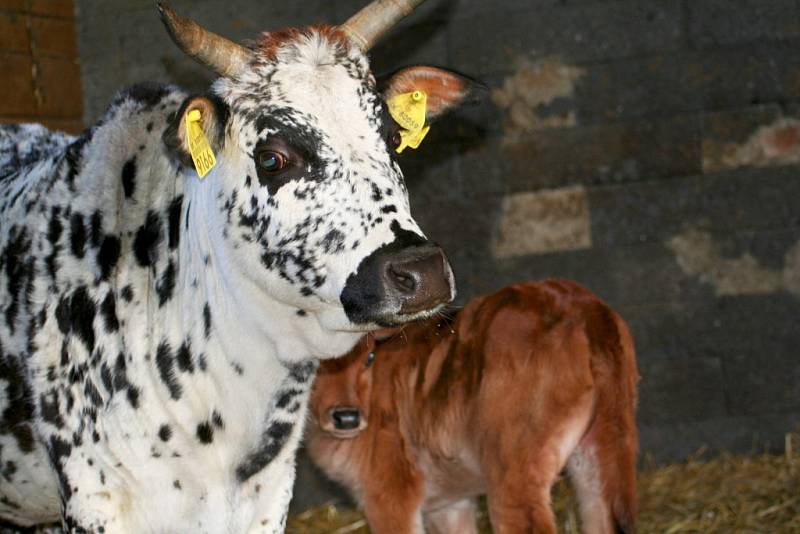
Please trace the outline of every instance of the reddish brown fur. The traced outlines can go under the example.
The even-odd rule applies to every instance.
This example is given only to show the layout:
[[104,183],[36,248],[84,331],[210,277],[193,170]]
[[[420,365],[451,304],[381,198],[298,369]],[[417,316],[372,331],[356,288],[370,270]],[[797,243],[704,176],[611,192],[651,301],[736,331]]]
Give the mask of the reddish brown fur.
[[351,45],[349,38],[338,27],[331,25],[318,24],[299,28],[287,28],[263,33],[258,40],[257,47],[259,54],[269,61],[274,61],[278,50],[289,42],[296,41],[299,37],[311,35],[315,33],[320,35],[322,39],[337,45],[346,52]]
[[478,87],[474,84],[470,85],[464,78],[457,76],[441,76],[441,70],[434,67],[420,65],[403,69],[393,74],[391,86],[387,88],[384,97],[388,100],[397,95],[420,90],[426,93],[427,97],[426,108],[426,116],[428,120],[434,119],[442,113],[453,106],[453,102],[461,102],[469,98],[469,93]]
[[[556,532],[549,500],[550,488],[566,463],[578,493],[585,533],[633,532],[637,506],[635,466],[638,442],[635,414],[638,375],[632,340],[625,322],[597,297],[575,283],[558,279],[518,284],[471,301],[451,324],[435,320],[409,326],[387,341],[377,342],[369,335],[344,359],[323,362],[312,398],[307,447],[313,459],[333,478],[346,485],[363,506],[370,526],[377,534],[423,532],[423,524],[437,532],[475,532],[473,497],[485,493],[495,533]],[[360,408],[368,425],[349,438],[322,429],[334,405]],[[375,364],[365,368],[368,351],[376,350]]]

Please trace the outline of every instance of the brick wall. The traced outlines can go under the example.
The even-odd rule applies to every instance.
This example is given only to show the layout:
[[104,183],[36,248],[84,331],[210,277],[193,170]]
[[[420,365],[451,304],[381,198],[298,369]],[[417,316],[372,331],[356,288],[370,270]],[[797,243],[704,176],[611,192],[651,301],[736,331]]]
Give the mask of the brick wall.
[[[796,326],[800,310],[800,8],[795,0],[497,0],[431,0],[372,53],[376,72],[418,61],[450,66],[483,79],[491,88],[490,101],[436,124],[420,149],[402,158],[415,214],[426,232],[445,246],[455,266],[462,299],[521,279],[560,276],[577,279],[604,297],[630,321],[637,341],[642,376],[640,418],[643,450],[661,460],[684,457],[704,445],[741,451],[780,445],[784,433],[800,423],[800,330]],[[90,0],[77,0],[86,118],[95,118],[122,84],[152,78],[176,81],[197,90],[205,86],[209,75],[182,56],[166,38],[150,2],[113,0],[90,10]],[[236,39],[253,37],[257,30],[313,21],[343,21],[362,0],[284,2],[174,1],[208,27]],[[299,507],[324,497],[326,491],[303,462],[296,500]]]
[[3,74],[3,82],[0,86],[0,123],[39,122],[49,127],[74,133],[82,129],[82,107],[80,73],[77,61],[77,50],[74,26],[73,2],[69,0],[0,0],[0,70]]

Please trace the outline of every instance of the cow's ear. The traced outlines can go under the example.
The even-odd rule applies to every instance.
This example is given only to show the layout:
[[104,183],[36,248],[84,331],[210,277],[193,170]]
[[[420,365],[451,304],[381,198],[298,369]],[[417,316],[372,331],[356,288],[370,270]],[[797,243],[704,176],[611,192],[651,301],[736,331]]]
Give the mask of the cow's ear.
[[427,96],[426,120],[430,122],[443,114],[463,104],[481,100],[488,93],[488,88],[483,84],[464,75],[445,69],[431,66],[418,65],[403,68],[382,79],[378,84],[386,101],[397,95],[417,91],[424,91]]
[[184,101],[179,109],[170,119],[169,125],[163,134],[162,139],[169,152],[185,166],[194,167],[189,146],[189,121],[194,119],[200,127],[212,151],[216,154],[222,150],[224,144],[226,127],[229,117],[228,106],[220,99],[214,95],[190,96]]

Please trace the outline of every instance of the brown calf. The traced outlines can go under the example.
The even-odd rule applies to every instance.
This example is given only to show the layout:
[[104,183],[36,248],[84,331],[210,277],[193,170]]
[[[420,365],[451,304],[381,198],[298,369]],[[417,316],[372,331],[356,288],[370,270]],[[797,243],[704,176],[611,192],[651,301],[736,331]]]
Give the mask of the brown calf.
[[348,487],[363,507],[373,533],[422,533],[424,528],[441,533],[476,533],[474,497],[485,493],[495,534],[557,531],[549,501],[551,488],[565,464],[576,489],[585,533],[633,532],[637,508],[635,467],[638,441],[635,420],[638,375],[632,340],[625,322],[596,296],[575,283],[561,279],[518,284],[472,300],[452,321],[434,320],[408,326],[384,342],[366,336],[347,357],[322,362],[312,397],[307,447],[312,458],[328,475]]

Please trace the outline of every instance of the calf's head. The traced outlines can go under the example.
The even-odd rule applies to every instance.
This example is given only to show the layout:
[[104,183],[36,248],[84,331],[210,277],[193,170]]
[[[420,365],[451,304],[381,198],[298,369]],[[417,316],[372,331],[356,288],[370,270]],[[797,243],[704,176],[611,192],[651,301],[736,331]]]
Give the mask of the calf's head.
[[319,430],[337,438],[346,439],[354,437],[367,428],[370,412],[370,402],[373,376],[372,367],[375,357],[375,342],[373,336],[365,336],[345,357],[323,361],[319,368],[310,401],[310,412]]
[[400,140],[400,127],[387,113],[387,98],[416,90],[427,93],[427,122],[476,95],[482,87],[461,75],[425,65],[401,69],[379,88],[369,66],[366,51],[373,42],[405,13],[381,13],[382,5],[404,5],[400,2],[375,2],[340,27],[318,26],[265,33],[252,48],[235,44],[160,6],[163,21],[178,47],[221,75],[208,94],[188,98],[163,136],[168,149],[190,169],[194,169],[187,140],[187,115],[194,110],[201,111],[201,126],[218,162],[203,180],[189,176],[184,202],[202,203],[211,235],[208,246],[225,259],[231,281],[267,291],[272,298],[315,316],[325,330],[362,331],[428,316],[455,297],[452,270],[441,248],[427,240],[410,213],[407,193],[395,150]]

